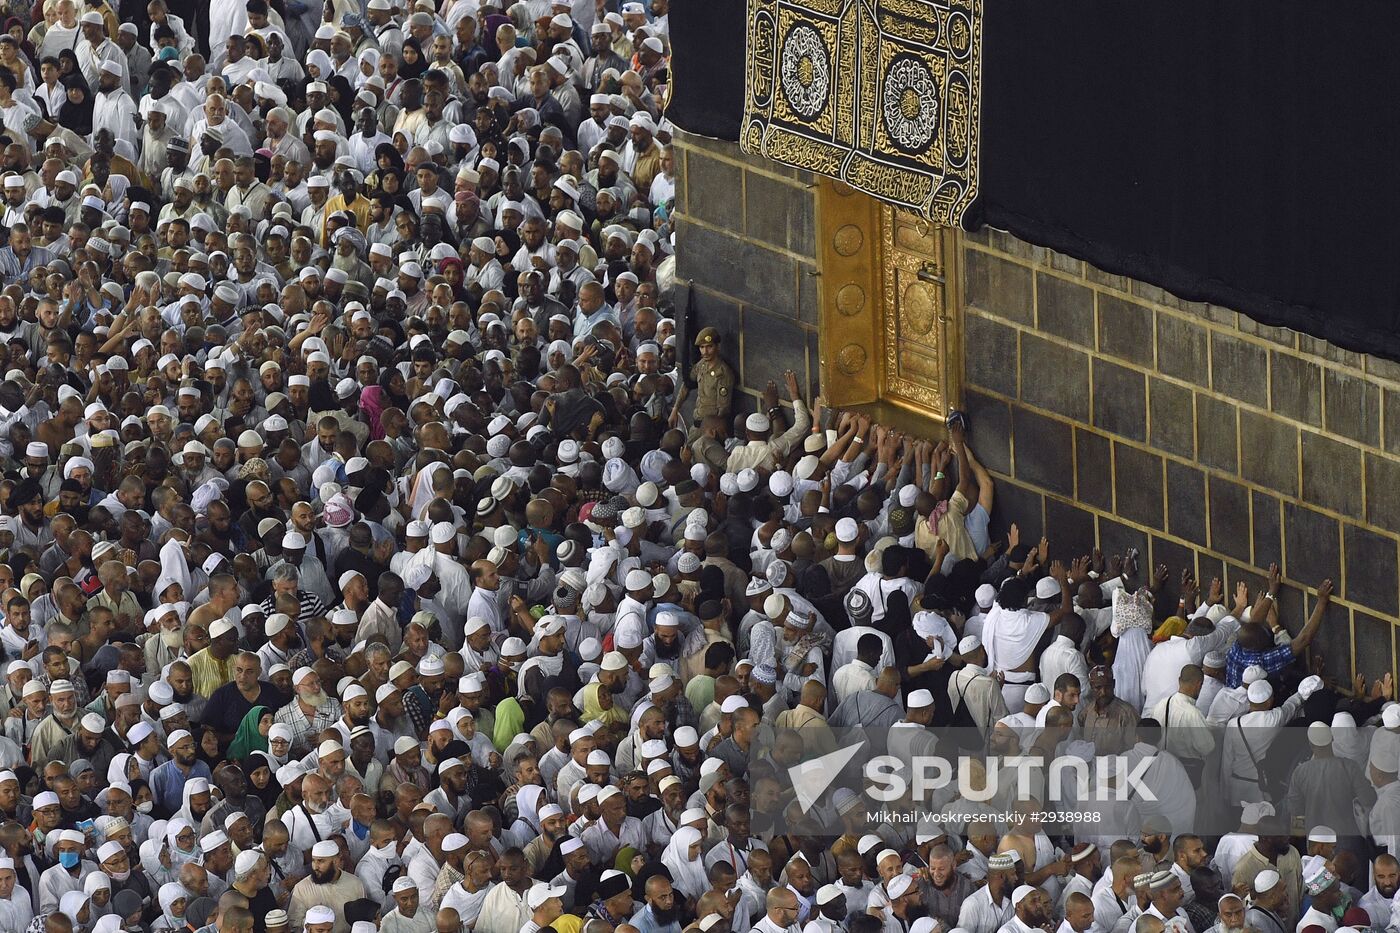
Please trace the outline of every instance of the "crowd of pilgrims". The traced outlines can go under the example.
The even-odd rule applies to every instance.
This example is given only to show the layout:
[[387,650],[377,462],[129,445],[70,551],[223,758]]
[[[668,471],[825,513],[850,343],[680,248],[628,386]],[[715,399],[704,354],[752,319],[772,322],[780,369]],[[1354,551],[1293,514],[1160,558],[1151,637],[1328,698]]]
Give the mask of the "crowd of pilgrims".
[[[767,359],[738,360],[741,334],[691,328],[675,283],[676,156],[664,111],[671,74],[667,1],[218,0],[7,4],[0,42],[0,368],[0,931],[7,933],[978,933],[1311,933],[1388,928],[1400,872],[1400,713],[1389,678],[1338,684],[1318,676],[1330,580],[1308,593],[1308,617],[1280,608],[1277,567],[1231,586],[1040,533],[1041,515],[1006,515],[961,412],[922,439],[829,405]],[[837,748],[849,729],[974,735],[983,787],[1007,756],[1117,756],[1155,792],[1068,816],[1037,779],[987,802],[939,795],[921,822],[870,822],[859,785],[798,800],[788,769]],[[712,179],[689,200],[705,218],[704,199],[742,197]]]

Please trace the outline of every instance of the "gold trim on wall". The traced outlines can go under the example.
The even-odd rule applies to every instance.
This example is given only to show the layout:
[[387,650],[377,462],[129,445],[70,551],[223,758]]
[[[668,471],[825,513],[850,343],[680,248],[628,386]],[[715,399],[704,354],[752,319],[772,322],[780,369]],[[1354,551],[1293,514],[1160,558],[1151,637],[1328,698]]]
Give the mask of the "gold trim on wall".
[[892,405],[916,416],[940,422],[961,396],[961,294],[960,235],[955,229],[933,225],[914,214],[891,207],[840,182],[819,177],[817,184],[817,227],[819,231],[821,384],[829,403],[841,407],[877,404]]

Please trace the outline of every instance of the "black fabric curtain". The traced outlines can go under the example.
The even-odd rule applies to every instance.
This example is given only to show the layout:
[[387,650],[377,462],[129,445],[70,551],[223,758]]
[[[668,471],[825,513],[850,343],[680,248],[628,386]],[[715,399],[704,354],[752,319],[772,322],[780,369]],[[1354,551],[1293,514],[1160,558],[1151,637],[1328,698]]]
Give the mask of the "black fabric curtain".
[[[1400,216],[1400,189],[1393,177],[1400,141],[1394,98],[1400,87],[1400,4],[1378,0],[1318,4],[1292,0],[1185,0],[1171,4],[1070,0],[1052,4],[986,0],[983,37],[981,193],[967,223],[989,223],[1028,240],[1084,259],[1104,269],[1158,285],[1188,300],[1208,301],[1243,311],[1264,323],[1288,326],[1356,350],[1400,359],[1400,266],[1395,228]],[[676,64],[671,120],[690,132],[733,140],[739,133],[744,77],[744,4],[738,0],[678,4],[670,16]]]

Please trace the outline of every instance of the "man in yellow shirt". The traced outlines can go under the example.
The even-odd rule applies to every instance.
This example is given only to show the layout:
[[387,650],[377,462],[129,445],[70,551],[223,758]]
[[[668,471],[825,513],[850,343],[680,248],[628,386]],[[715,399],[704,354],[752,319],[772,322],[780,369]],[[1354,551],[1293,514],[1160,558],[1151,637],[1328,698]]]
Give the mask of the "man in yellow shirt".
[[372,201],[358,193],[360,178],[358,171],[348,167],[340,167],[336,174],[335,183],[338,193],[331,197],[327,202],[322,222],[321,241],[324,248],[330,245],[330,231],[326,228],[325,219],[338,212],[344,212],[353,216],[355,229],[362,234],[368,227]]
[[188,662],[191,669],[194,692],[207,699],[220,687],[232,680],[232,668],[231,659],[238,644],[238,634],[234,624],[222,618],[215,621],[210,628],[210,645],[189,657]]

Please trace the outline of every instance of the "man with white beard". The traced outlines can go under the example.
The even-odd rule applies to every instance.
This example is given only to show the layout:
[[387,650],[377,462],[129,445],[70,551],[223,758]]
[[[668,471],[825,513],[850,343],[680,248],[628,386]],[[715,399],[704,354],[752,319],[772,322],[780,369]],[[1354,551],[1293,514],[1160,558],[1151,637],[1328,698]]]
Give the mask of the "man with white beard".
[[359,257],[364,252],[365,242],[364,236],[353,227],[346,226],[337,229],[331,238],[334,245],[334,254],[332,260],[332,268],[345,272],[350,280],[359,281],[367,285],[372,285],[375,278],[368,264]]
[[302,782],[302,802],[282,815],[282,821],[288,828],[291,844],[304,851],[310,849],[320,841],[328,839],[341,829],[327,812],[332,799],[332,786],[329,780],[317,773],[306,774]]
[[322,690],[320,678],[311,667],[301,667],[293,674],[293,684],[296,695],[292,701],[278,710],[274,717],[275,722],[287,725],[292,731],[291,746],[293,756],[300,757],[311,751],[311,743],[326,729],[331,728],[341,715],[341,704]]
[[1237,894],[1227,893],[1220,897],[1218,903],[1218,918],[1216,923],[1207,933],[1244,933],[1246,914],[1246,904]]

